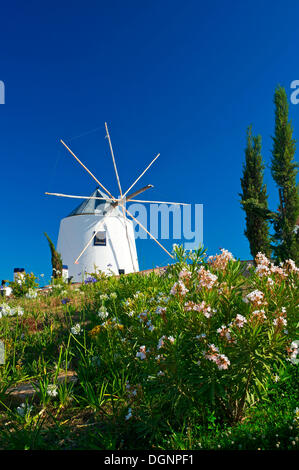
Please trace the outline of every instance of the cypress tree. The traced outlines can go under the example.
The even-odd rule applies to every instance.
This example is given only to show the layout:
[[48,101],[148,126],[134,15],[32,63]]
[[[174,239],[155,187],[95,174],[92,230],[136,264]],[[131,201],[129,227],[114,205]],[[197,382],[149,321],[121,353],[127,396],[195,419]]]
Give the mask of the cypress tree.
[[298,266],[299,260],[299,232],[296,228],[299,215],[299,200],[298,187],[296,184],[296,177],[298,165],[294,160],[296,145],[296,141],[292,138],[293,129],[288,117],[289,110],[286,91],[283,87],[278,86],[275,91],[274,97],[275,111],[275,134],[273,138],[273,145],[271,165],[271,170],[272,176],[278,188],[279,196],[279,203],[277,216],[273,221],[274,233],[273,237],[274,245],[274,254],[277,261],[280,262],[290,258],[294,260]]
[[253,136],[251,125],[247,130],[247,145],[245,151],[245,164],[243,164],[243,178],[241,178],[241,186],[242,190],[241,197],[241,205],[246,214],[246,228],[244,232],[249,242],[251,255],[254,259],[258,252],[264,253],[267,257],[271,257],[271,249],[269,233],[269,225],[267,219],[268,209],[266,185],[263,182],[263,174],[264,166],[261,153],[261,135]]
[[44,234],[46,237],[48,241],[51,252],[52,272],[53,279],[54,278],[58,278],[62,277],[62,265],[63,267],[61,255],[57,252],[53,243],[50,238],[45,231]]

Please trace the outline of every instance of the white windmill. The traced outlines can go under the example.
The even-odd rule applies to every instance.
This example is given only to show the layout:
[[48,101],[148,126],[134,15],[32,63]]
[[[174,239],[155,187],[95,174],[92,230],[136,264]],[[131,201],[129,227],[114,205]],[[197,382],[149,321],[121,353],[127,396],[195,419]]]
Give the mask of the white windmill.
[[[106,134],[109,144],[120,195],[119,199],[115,198],[79,159],[61,139],[61,142],[82,167],[86,170],[99,186],[90,196],[80,196],[46,192],[47,195],[80,199],[85,200],[65,218],[61,220],[57,246],[57,251],[61,254],[64,265],[68,265],[69,275],[73,277],[73,281],[78,282],[82,281],[82,274],[95,272],[95,269],[108,273],[122,274],[139,271],[138,260],[135,241],[133,221],[141,227],[169,256],[173,258],[172,254],[126,209],[125,202],[132,201],[146,203],[186,205],[182,203],[140,200],[134,199],[137,195],[154,186],[148,185],[132,193],[128,193],[156,160],[160,154],[157,155],[127,190],[123,193],[117,169],[113,150],[107,124],[105,122]],[[126,214],[132,219],[128,219]]]

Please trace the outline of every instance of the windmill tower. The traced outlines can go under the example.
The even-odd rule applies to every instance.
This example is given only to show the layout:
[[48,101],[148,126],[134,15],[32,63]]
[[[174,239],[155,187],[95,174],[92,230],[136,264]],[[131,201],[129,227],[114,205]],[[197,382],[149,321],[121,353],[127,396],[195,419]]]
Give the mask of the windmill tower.
[[[69,265],[69,273],[76,281],[81,280],[84,272],[95,272],[95,267],[107,274],[111,272],[115,274],[135,272],[139,270],[134,235],[134,229],[132,221],[124,219],[122,212],[118,206],[111,207],[112,203],[106,199],[106,195],[97,188],[91,195],[65,218],[61,220],[60,225],[57,247],[57,251],[62,254],[63,264]],[[94,234],[93,240],[82,255],[79,262],[75,265],[74,260],[86,245]],[[99,196],[102,199],[94,199]]]
[[136,202],[165,204],[186,205],[182,203],[140,200],[134,199],[137,195],[154,186],[148,185],[128,195],[129,192],[161,154],[157,155],[127,190],[123,193],[117,169],[113,150],[107,124],[105,123],[106,134],[109,144],[120,195],[119,199],[115,198],[79,159],[61,139],[61,142],[69,152],[96,182],[98,186],[90,196],[80,196],[46,192],[45,194],[61,197],[83,199],[82,203],[71,212],[68,216],[61,220],[57,246],[57,251],[61,254],[64,265],[68,265],[69,275],[73,277],[73,281],[78,282],[82,281],[84,273],[90,273],[101,270],[105,273],[123,274],[139,271],[138,260],[135,241],[133,221],[137,224],[172,258],[174,258],[149,231],[127,210],[125,203],[132,200]]

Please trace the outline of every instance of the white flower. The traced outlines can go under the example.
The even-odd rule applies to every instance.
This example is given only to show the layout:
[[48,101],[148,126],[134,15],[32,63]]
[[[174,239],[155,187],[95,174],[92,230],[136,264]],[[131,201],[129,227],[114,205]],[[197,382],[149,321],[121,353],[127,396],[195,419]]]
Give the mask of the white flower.
[[37,297],[37,293],[34,289],[30,288],[29,289],[25,296],[26,296],[26,298],[32,299]]
[[198,335],[194,338],[197,339],[201,339],[206,338],[206,334],[203,333],[203,334]]
[[33,408],[34,407],[28,404],[23,403],[19,406],[18,406],[16,410],[19,415],[19,416],[24,417],[25,415],[26,414],[31,412]]
[[15,312],[18,316],[22,316],[24,313],[24,312],[21,306],[16,306],[14,309],[14,314]]
[[146,359],[146,349],[144,345],[142,346],[140,346],[139,350],[140,351],[136,353],[136,357],[141,359],[142,360]]
[[109,298],[107,294],[101,294],[100,296],[100,300],[102,300],[103,301],[108,299]]
[[109,314],[107,310],[103,305],[99,310],[98,312],[98,316],[99,318],[104,320],[104,319],[108,317]]
[[297,421],[299,422],[299,409],[297,406],[296,409],[294,411],[295,416],[294,418],[294,422],[298,422]]
[[57,388],[58,387],[54,384],[50,384],[49,386],[48,384],[47,390],[47,394],[52,397],[54,397],[58,395]]
[[80,324],[77,324],[71,328],[71,333],[74,335],[76,335],[80,333],[81,329],[81,328]]
[[132,416],[132,409],[130,408],[128,409],[128,413],[125,417],[125,420],[129,420]]
[[4,303],[0,305],[0,318],[1,318],[5,316],[12,316],[16,314],[19,316],[21,316],[25,313],[24,312],[22,308],[23,307],[17,306],[13,308],[8,305],[9,304]]
[[160,355],[160,354],[156,356],[155,359],[157,361],[162,361],[163,360],[164,362],[165,358],[162,353],[162,355]]
[[159,349],[163,347],[164,345],[164,341],[166,338],[166,337],[164,334],[159,340],[157,347],[157,349]]
[[164,307],[158,306],[156,309],[155,313],[159,315],[162,314],[164,314],[166,311],[166,307]]
[[151,323],[149,320],[147,323],[148,329],[149,331],[153,331],[155,328]]
[[22,402],[21,406],[17,407],[17,409],[16,410],[18,414],[22,417],[24,417],[26,409],[25,411],[25,404],[23,403]]

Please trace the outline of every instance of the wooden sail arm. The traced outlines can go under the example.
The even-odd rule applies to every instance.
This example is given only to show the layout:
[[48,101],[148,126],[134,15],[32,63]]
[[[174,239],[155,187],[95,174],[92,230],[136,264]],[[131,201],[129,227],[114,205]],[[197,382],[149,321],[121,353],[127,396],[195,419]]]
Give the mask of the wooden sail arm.
[[66,148],[70,153],[78,162],[90,175],[109,196],[114,200],[116,200],[112,194],[105,188],[91,172],[80,160],[72,151],[63,141],[64,140],[60,140],[61,142]]
[[[127,198],[123,198],[124,201],[128,201],[132,199],[139,194],[151,188],[153,188],[153,185],[148,185],[138,190],[133,193],[129,194]],[[113,205],[115,207],[119,204],[121,200],[118,199],[117,202],[114,202]]]
[[143,225],[127,210],[124,206],[124,209],[133,220],[149,235],[171,258],[174,258],[174,256],[158,241]]
[[146,168],[140,175],[127,190],[123,195],[125,197],[126,195],[133,187],[145,173],[156,160],[160,155],[160,152],[151,162]]

